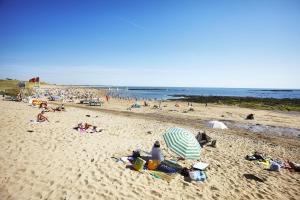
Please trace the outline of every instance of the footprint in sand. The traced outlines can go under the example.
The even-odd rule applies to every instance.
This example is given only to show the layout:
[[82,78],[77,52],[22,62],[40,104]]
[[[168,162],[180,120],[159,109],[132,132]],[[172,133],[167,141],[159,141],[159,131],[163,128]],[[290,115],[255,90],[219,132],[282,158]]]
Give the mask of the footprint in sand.
[[161,198],[162,196],[160,193],[154,190],[149,191],[152,193],[150,194],[154,194],[153,195],[158,197]]
[[219,189],[215,186],[211,186],[210,189],[212,190],[219,191]]

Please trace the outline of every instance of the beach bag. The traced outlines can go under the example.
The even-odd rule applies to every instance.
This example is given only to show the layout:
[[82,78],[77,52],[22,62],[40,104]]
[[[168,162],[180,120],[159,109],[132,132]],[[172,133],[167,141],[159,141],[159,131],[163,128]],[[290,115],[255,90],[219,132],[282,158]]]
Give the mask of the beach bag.
[[181,171],[181,173],[180,173],[182,176],[187,177],[189,176],[189,172],[188,168],[184,167]]
[[272,161],[270,162],[270,166],[269,170],[272,171],[279,171],[280,169],[280,165],[277,163]]
[[133,167],[135,170],[139,171],[143,170],[143,169],[145,165],[146,161],[138,157],[139,158],[136,158],[134,162]]
[[198,181],[205,181],[207,179],[206,175],[203,171],[197,170],[193,171],[190,171],[189,174],[189,178],[190,176],[191,180]]
[[149,170],[153,170],[157,169],[157,168],[159,165],[159,160],[149,160],[148,163],[148,168]]

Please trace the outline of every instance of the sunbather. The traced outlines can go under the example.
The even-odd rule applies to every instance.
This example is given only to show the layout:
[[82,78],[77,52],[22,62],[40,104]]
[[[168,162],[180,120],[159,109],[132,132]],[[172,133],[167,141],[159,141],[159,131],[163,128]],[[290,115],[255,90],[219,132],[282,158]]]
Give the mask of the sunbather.
[[79,129],[84,130],[88,129],[91,125],[87,123],[80,123],[76,126],[78,127],[73,128],[77,130]]
[[54,109],[56,111],[65,111],[64,105],[62,103],[62,105]]
[[43,111],[37,115],[37,122],[41,122],[48,121],[49,122],[48,118],[45,116],[44,115],[45,111]]
[[82,131],[90,133],[99,132],[103,131],[102,130],[97,128],[97,126],[94,126],[90,124],[86,123],[79,123],[76,128],[75,126],[74,129],[76,129],[78,131]]

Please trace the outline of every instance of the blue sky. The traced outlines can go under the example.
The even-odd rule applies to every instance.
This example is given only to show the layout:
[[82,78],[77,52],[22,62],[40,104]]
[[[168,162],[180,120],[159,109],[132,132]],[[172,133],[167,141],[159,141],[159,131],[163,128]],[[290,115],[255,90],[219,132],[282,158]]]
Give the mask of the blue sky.
[[249,0],[181,1],[177,0],[163,1],[124,1],[89,1],[45,0],[41,1],[19,0],[0,0],[0,78],[9,77],[26,80],[34,76],[40,76],[43,81],[65,84],[133,85],[154,86],[232,87],[281,88],[300,88],[300,0],[294,0]]

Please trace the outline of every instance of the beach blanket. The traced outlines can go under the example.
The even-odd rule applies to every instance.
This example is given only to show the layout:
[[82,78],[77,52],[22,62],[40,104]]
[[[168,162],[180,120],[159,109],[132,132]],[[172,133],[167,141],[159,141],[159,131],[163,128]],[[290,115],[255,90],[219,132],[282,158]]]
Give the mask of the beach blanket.
[[170,167],[171,167],[171,168],[176,170],[176,172],[178,172],[182,170],[182,166],[178,164],[174,161],[166,160],[164,160],[160,163],[165,165]]
[[159,171],[148,170],[149,174],[155,177],[156,178],[164,180],[168,182],[169,182],[176,177],[176,174],[169,174]]
[[176,169],[165,164],[160,164],[157,169],[159,171],[164,172],[170,174],[175,173],[178,171]]

